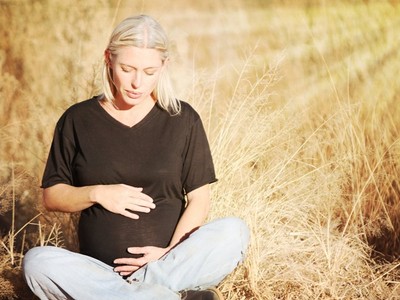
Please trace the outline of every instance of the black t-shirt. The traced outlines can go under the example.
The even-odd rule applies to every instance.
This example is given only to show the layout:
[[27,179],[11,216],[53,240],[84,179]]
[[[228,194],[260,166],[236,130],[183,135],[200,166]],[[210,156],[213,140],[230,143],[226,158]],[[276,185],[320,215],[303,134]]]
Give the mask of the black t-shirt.
[[59,183],[63,183],[78,187],[100,184],[115,184],[122,183],[137,187],[143,187],[143,192],[153,198],[157,207],[149,213],[134,212],[139,215],[138,221],[108,211],[99,205],[94,205],[81,212],[78,233],[81,253],[91,256],[111,265],[115,258],[130,257],[126,249],[133,246],[153,246],[164,247],[168,246],[178,221],[185,207],[185,194],[203,185],[216,181],[213,163],[207,139],[200,117],[190,105],[181,101],[182,109],[180,115],[172,116],[156,104],[143,120],[132,127],[124,125],[107,113],[99,103],[99,97],[95,97],[70,107],[58,121],[42,182],[42,187],[46,188]]

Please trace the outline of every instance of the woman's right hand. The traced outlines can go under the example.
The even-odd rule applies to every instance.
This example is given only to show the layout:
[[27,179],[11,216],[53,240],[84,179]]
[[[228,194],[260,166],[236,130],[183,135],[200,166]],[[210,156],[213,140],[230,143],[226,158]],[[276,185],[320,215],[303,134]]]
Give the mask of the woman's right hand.
[[156,207],[151,197],[143,193],[143,188],[135,187],[123,184],[114,184],[112,185],[98,185],[93,191],[92,198],[94,202],[99,204],[109,211],[118,214],[120,214],[126,217],[134,219],[138,219],[139,215],[133,212],[141,212],[148,213]]

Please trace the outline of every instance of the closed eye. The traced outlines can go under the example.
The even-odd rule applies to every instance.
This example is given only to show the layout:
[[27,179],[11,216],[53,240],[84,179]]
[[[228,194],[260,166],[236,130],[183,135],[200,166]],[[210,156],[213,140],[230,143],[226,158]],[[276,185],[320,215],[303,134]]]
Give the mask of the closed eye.
[[132,69],[131,68],[121,67],[122,71],[127,73],[131,71]]
[[[152,76],[156,74],[159,68],[157,67],[149,67],[151,68],[146,68],[143,70],[146,75],[148,76]],[[126,65],[125,64],[121,64],[121,70],[126,73],[128,73],[132,71],[137,69],[132,66]]]

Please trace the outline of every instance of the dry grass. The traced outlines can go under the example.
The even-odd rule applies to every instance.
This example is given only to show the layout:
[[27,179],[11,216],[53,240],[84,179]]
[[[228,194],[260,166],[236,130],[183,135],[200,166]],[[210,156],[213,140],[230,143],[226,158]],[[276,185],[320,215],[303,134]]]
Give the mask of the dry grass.
[[190,7],[183,1],[91,1],[72,4],[60,1],[0,1],[0,26],[3,37],[0,41],[0,114],[0,187],[2,235],[0,249],[0,295],[6,299],[27,299],[31,297],[21,279],[20,262],[24,252],[33,245],[52,243],[76,249],[73,219],[62,214],[40,213],[38,187],[55,122],[66,106],[95,94],[98,89],[96,71],[107,36],[115,22],[128,15],[143,12],[152,14],[164,24],[174,41],[175,54],[173,60],[179,96],[191,102],[201,113],[209,135],[219,180],[213,187],[214,202],[210,219],[235,214],[246,220],[252,231],[252,241],[245,263],[220,285],[228,299],[400,299],[400,278],[398,257],[400,253],[400,165],[400,112],[399,103],[400,82],[396,79],[399,68],[400,24],[400,6],[394,1],[272,1],[201,1]]

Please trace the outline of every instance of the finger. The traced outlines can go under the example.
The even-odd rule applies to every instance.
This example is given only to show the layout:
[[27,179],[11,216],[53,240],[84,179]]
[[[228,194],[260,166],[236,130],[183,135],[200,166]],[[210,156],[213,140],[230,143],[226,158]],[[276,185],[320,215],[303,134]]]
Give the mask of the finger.
[[139,220],[139,216],[137,214],[133,213],[132,212],[125,209],[119,212],[119,213],[124,216],[129,218],[137,220],[138,218]]
[[120,276],[128,276],[132,274],[134,272],[119,272]]
[[129,266],[125,265],[123,266],[119,266],[114,268],[114,271],[117,272],[132,272],[138,269],[140,267],[138,266]]
[[129,189],[133,197],[138,198],[139,198],[146,201],[153,202],[153,199],[148,195],[142,192],[143,190],[143,188],[139,188],[125,185],[124,186]]
[[144,193],[140,192],[142,193],[136,194],[136,193],[132,196],[135,198],[140,199],[144,201],[153,203],[153,199],[148,195]]
[[136,267],[138,268],[144,265],[148,262],[146,259],[142,258],[120,258],[114,260],[114,264],[119,265],[121,265],[114,268],[119,271],[119,270],[123,271],[127,270],[129,271],[131,267]]
[[157,206],[151,201],[144,200],[142,199],[134,196],[130,196],[126,201],[125,204],[127,203],[131,205],[136,205],[141,207],[154,209]]
[[121,275],[125,275],[121,273],[127,273],[127,275],[139,269],[141,267],[139,266],[119,266],[115,268],[114,267],[114,271],[120,273]]
[[114,260],[113,263],[116,264],[133,265],[134,265],[135,259],[133,258],[118,258]]
[[148,247],[128,247],[127,250],[129,253],[134,254],[144,254],[148,253]]
[[141,199],[143,198],[132,197],[132,199],[134,199],[135,204],[139,205],[140,206],[152,208],[155,208],[156,206],[152,199],[150,200],[152,201]]
[[143,188],[141,187],[135,187],[123,184],[124,187],[130,190],[131,193],[136,197],[138,197],[144,200],[148,201],[153,202],[153,199],[148,195],[142,192],[143,190]]
[[155,208],[155,205],[147,206],[138,205],[138,204],[131,202],[133,203],[126,203],[125,205],[125,209],[129,209],[127,210],[134,212],[136,211],[149,213],[148,212]]
[[152,210],[150,208],[146,207],[139,206],[130,204],[128,206],[127,204],[125,209],[129,211],[127,212],[139,212],[148,213]]

